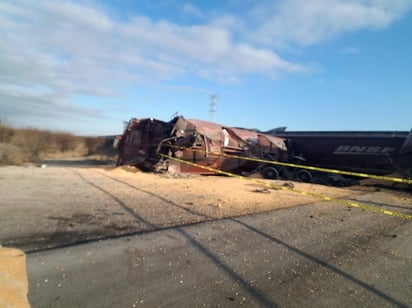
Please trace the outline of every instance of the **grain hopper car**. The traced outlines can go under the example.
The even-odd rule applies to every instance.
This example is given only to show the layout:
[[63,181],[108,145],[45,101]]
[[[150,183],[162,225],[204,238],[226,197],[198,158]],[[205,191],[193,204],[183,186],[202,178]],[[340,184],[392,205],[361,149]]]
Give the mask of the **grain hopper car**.
[[[122,136],[116,139],[117,147],[119,152],[117,165],[133,165],[144,170],[166,170],[174,172],[206,174],[210,174],[215,172],[199,167],[204,166],[224,171],[239,173],[260,170],[266,177],[277,178],[280,174],[274,166],[248,160],[225,156],[230,155],[251,158],[260,158],[265,157],[277,161],[288,161],[289,155],[283,139],[267,134],[260,133],[254,130],[228,127],[215,123],[199,120],[188,120],[180,115],[169,122],[165,122],[151,118],[141,119],[131,119]],[[199,165],[186,164],[172,159],[166,159],[158,153]]]
[[[411,178],[412,174],[412,131],[318,131],[287,131],[283,128],[269,131],[265,133],[285,139],[289,153],[293,155],[301,155],[305,157],[305,161],[301,164],[324,168],[341,170],[378,175],[386,175],[394,173],[399,173],[402,177]],[[306,170],[301,174],[308,182],[314,177],[319,176],[319,173]]]
[[[117,147],[119,152],[117,165],[132,165],[146,171],[166,171],[186,173],[211,174],[215,172],[201,167],[203,166],[234,173],[260,172],[265,178],[275,179],[279,177],[286,179],[340,186],[355,184],[354,179],[350,177],[298,168],[257,162],[242,158],[257,158],[271,161],[304,165],[316,167],[382,175],[398,172],[410,179],[412,170],[412,132],[287,132],[285,128],[262,132],[255,130],[230,127],[215,123],[199,120],[189,119],[179,116],[168,122],[150,118],[130,120],[122,136],[116,139]],[[167,159],[164,155],[171,157],[176,159]]]

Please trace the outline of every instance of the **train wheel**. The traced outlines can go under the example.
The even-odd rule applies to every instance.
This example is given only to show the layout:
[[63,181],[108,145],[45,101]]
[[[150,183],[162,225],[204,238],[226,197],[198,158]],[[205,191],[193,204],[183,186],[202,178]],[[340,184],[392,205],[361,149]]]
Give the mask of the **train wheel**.
[[264,169],[262,173],[263,177],[267,179],[278,179],[279,175],[279,174],[276,168],[272,167],[268,167]]
[[299,170],[296,174],[297,179],[303,182],[307,182],[307,183],[311,182],[313,177],[310,171],[304,170]]

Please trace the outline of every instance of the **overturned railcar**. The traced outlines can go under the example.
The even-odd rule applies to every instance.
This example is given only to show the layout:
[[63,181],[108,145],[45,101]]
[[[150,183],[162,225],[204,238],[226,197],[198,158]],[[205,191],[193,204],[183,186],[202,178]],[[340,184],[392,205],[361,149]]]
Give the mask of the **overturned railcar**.
[[[247,129],[233,128],[210,122],[199,120],[188,120],[180,115],[169,122],[152,119],[132,119],[118,142],[119,155],[117,165],[133,165],[144,170],[157,170],[162,169],[177,172],[207,174],[215,172],[199,167],[203,166],[237,173],[251,171],[258,169],[265,174],[273,178],[278,176],[276,169],[253,161],[221,155],[225,154],[243,157],[268,157],[272,160],[281,161],[287,161],[288,155],[286,146],[282,138],[277,137]],[[165,159],[161,154],[169,155],[179,160]],[[177,160],[186,161],[197,165],[183,163]]]
[[115,141],[115,146],[118,150],[117,166],[124,165],[131,165],[136,166],[145,171],[149,171],[153,170],[154,166],[159,162],[160,158],[157,152],[158,147],[161,141],[169,134],[173,127],[173,122],[164,122],[153,118],[141,119],[132,118],[129,122],[122,136],[119,136]]
[[[283,128],[266,132],[230,127],[206,121],[189,119],[179,116],[167,122],[151,118],[130,120],[122,136],[118,138],[118,158],[117,165],[133,165],[143,170],[152,171],[168,170],[174,172],[206,174],[215,174],[214,169],[236,173],[260,171],[265,178],[275,179],[279,177],[294,180],[341,186],[351,185],[355,183],[353,179],[332,173],[308,170],[304,168],[270,164],[242,158],[257,158],[269,161],[284,162],[323,168],[382,175],[398,172],[408,178],[412,178],[412,131],[367,132],[288,132]],[[204,166],[212,168],[208,170]]]

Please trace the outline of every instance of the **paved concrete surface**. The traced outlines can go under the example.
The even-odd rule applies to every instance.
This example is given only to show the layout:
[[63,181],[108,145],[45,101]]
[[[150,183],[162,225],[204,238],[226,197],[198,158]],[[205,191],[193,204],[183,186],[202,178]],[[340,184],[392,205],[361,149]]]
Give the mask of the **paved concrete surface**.
[[[26,256],[29,282],[29,299],[33,307],[234,307],[240,306],[253,307],[412,307],[412,221],[393,217],[327,202],[272,211],[267,213],[204,223],[115,239],[100,241],[31,253]],[[372,195],[361,197],[369,200]],[[390,201],[381,199],[382,204]]]

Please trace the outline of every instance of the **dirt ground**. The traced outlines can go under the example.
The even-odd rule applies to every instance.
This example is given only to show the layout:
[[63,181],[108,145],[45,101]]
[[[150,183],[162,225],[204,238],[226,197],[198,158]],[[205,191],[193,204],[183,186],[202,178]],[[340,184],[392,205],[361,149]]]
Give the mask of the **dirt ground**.
[[[131,234],[137,234],[149,231],[196,223],[296,206],[320,201],[319,199],[289,190],[290,186],[300,190],[332,197],[353,198],[371,191],[377,191],[376,186],[366,185],[340,188],[277,180],[271,181],[253,178],[243,179],[219,176],[180,175],[143,173],[132,167],[116,168],[110,165],[100,166],[84,160],[66,161],[61,160],[38,166],[0,166],[0,245],[19,248],[28,251],[33,251]],[[390,192],[393,196],[394,204],[403,204],[405,208],[412,208],[412,195],[408,192]]]

